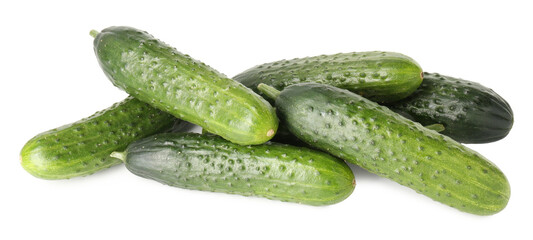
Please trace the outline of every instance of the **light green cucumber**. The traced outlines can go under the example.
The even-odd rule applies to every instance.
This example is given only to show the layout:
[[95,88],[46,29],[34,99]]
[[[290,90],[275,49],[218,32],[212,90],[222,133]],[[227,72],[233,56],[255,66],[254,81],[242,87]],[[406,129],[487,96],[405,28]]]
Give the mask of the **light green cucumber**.
[[63,179],[88,175],[121,163],[118,159],[108,157],[111,152],[123,150],[127,145],[135,140],[171,129],[175,123],[181,121],[171,115],[154,108],[132,97],[129,97],[122,101],[85,119],[44,132],[34,137],[25,144],[20,154],[21,166],[31,174],[37,177],[45,179]]

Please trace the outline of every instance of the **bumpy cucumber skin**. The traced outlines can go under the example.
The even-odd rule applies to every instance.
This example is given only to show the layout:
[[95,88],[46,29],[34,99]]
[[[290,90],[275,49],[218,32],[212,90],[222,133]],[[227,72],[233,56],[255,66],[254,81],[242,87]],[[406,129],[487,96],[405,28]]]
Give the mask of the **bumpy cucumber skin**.
[[126,91],[131,95],[179,118],[201,126],[209,131],[235,143],[242,144],[260,144],[272,138],[277,129],[278,121],[273,108],[268,102],[241,84],[226,77],[210,67],[180,52],[143,31],[128,27],[110,27],[105,29],[94,38],[94,50],[100,64],[105,73],[115,86]]
[[290,85],[306,82],[312,82],[330,85],[349,90],[374,101],[381,102],[393,102],[408,96],[418,88],[422,81],[422,69],[414,60],[400,53],[386,52],[356,52],[352,53],[343,53],[285,60],[259,65],[237,75],[232,78],[259,93],[257,87],[260,82],[281,90]]
[[21,163],[24,169],[36,177],[46,179],[65,179],[88,175],[101,170],[122,163],[119,159],[108,157],[111,152],[124,150],[128,144],[135,140],[170,129],[178,119],[132,97],[128,98],[108,108],[80,121],[41,133],[27,142],[21,152]]
[[410,96],[398,102],[388,105],[390,109],[424,125],[436,123],[444,124],[445,130],[440,133],[450,137],[459,142],[466,143],[486,143],[496,141],[501,139],[508,135],[513,125],[513,111],[509,105],[505,100],[492,90],[477,83],[457,78],[441,75],[437,73],[424,73],[424,80],[419,88]]
[[306,83],[291,86],[282,91],[276,101],[277,113],[293,134],[310,145],[350,162],[358,165],[371,172],[393,180],[433,199],[466,212],[481,215],[489,215],[501,211],[506,205],[510,196],[510,186],[504,174],[492,163],[476,152],[460,144],[448,137],[427,129],[418,123],[411,121],[388,109],[349,91],[321,84]]
[[301,203],[311,205],[327,205],[337,203],[348,197],[354,191],[355,181],[352,171],[343,161],[324,153],[308,149],[274,143],[251,146],[244,146],[232,143],[214,135],[203,135],[192,133],[184,133],[170,134],[166,133],[149,137],[131,144],[125,151],[125,165],[132,173],[145,178],[152,179],[167,185],[188,189],[228,193],[249,196],[258,196],[277,200]]

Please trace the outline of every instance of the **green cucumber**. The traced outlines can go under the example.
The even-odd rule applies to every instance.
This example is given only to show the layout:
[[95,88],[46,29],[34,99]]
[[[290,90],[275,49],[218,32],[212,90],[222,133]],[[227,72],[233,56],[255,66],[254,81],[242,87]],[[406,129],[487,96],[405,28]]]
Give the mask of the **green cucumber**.
[[504,174],[492,163],[478,153],[449,138],[401,116],[385,107],[364,98],[352,92],[327,85],[312,83],[304,83],[290,86],[280,92],[274,88],[266,85],[259,85],[259,89],[275,100],[278,115],[290,132],[308,144],[361,167],[371,172],[393,180],[433,199],[466,212],[481,215],[489,215],[499,212],[506,206],[510,196],[510,186]]
[[215,135],[203,135],[192,133],[168,133],[153,136],[134,142],[123,152],[116,152],[110,155],[124,160],[128,170],[141,177],[151,179],[172,186],[189,189],[237,194],[248,196],[258,196],[277,200],[301,203],[311,205],[325,205],[337,203],[348,197],[354,190],[355,180],[351,169],[342,161],[325,153],[309,149],[274,143],[252,146],[243,146],[229,142]]
[[333,55],[325,55],[288,60],[284,60],[263,64],[249,69],[235,76],[234,79],[255,91],[260,93],[257,88],[258,84],[263,83],[274,87],[279,90],[291,85],[306,82],[322,83],[349,90],[374,101],[381,102],[392,102],[407,97],[417,89],[421,83],[423,77],[421,68],[414,60],[400,53],[386,52],[357,52],[352,53],[341,53]]
[[93,30],[90,34],[95,37],[94,42],[94,50],[101,67],[106,75],[114,85],[142,101],[182,119],[198,125],[232,142],[245,145],[250,144],[260,144],[272,138],[276,131],[278,123],[274,110],[268,102],[241,84],[226,77],[210,67],[180,52],[143,31],[128,27],[108,27],[100,33]]
[[496,141],[501,139],[508,135],[513,125],[513,111],[509,105],[505,100],[492,90],[478,83],[442,75],[435,73],[424,73],[424,80],[420,87],[409,97],[400,101],[387,105],[390,109],[408,118],[424,125],[427,124],[439,123],[445,126],[445,130],[441,133],[450,137],[459,142],[468,143],[486,143]]
[[108,157],[111,152],[123,150],[128,144],[135,140],[170,129],[178,119],[132,97],[128,98],[112,106],[89,117],[67,125],[41,133],[34,137],[25,144],[21,152],[21,164],[26,171],[37,177],[45,179],[65,179],[80,176],[85,176],[120,163],[120,160]]

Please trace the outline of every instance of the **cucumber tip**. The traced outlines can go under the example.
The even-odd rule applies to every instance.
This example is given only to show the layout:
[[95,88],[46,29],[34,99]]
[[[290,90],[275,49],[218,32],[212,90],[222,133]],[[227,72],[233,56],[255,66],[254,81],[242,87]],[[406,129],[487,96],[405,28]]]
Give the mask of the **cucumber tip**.
[[272,129],[268,130],[267,135],[268,137],[273,136],[275,132],[273,131],[275,130]]

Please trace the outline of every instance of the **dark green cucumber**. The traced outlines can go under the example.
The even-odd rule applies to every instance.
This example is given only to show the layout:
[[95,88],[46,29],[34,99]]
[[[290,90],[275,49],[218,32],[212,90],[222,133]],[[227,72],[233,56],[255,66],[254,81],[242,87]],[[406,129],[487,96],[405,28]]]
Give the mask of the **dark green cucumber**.
[[41,133],[27,142],[21,152],[21,164],[26,171],[37,177],[45,179],[65,179],[80,176],[85,176],[120,163],[120,160],[108,157],[111,152],[123,150],[128,144],[135,140],[170,129],[178,119],[132,97],[128,97],[123,101],[80,121]]
[[160,41],[143,31],[128,27],[111,27],[105,29],[100,33],[91,30],[91,35],[95,36],[94,43],[94,50],[100,64],[106,75],[116,86],[142,101],[182,119],[198,125],[230,141],[240,144],[258,144],[268,141],[276,133],[278,122],[273,109],[268,102],[241,84],[228,78],[205,64],[179,52],[174,48]]
[[509,105],[505,100],[492,90],[477,83],[434,73],[424,73],[424,80],[420,87],[409,97],[398,102],[388,105],[390,109],[424,125],[427,124],[439,123],[445,125],[445,130],[441,133],[450,137],[459,142],[468,143],[486,143],[499,140],[507,136],[513,125],[513,111]]
[[125,152],[114,152],[112,156],[123,159],[128,170],[139,176],[177,187],[189,189],[237,194],[248,196],[256,196],[311,205],[325,205],[337,203],[348,197],[354,189],[355,181],[352,171],[343,161],[324,153],[308,149],[274,143],[252,146],[243,146],[229,142],[215,135],[203,135],[192,133],[184,133],[170,134],[166,133],[153,136],[135,142],[129,145]]
[[279,90],[291,85],[306,82],[322,83],[349,90],[377,102],[392,102],[407,97],[417,89],[423,80],[422,71],[419,65],[412,59],[400,53],[386,52],[356,52],[352,53],[343,53],[285,60],[259,65],[235,76],[234,79],[255,91],[261,93],[257,89],[259,82],[269,85]]
[[356,164],[369,171],[393,180],[433,199],[466,212],[481,215],[490,215],[498,212],[506,206],[510,196],[510,186],[504,174],[492,163],[478,153],[449,138],[410,120],[388,109],[349,91],[326,85],[313,83],[304,83],[285,88],[281,93],[272,87],[260,84],[259,89],[276,100],[276,109],[281,120],[293,134],[308,144],[352,163]]

